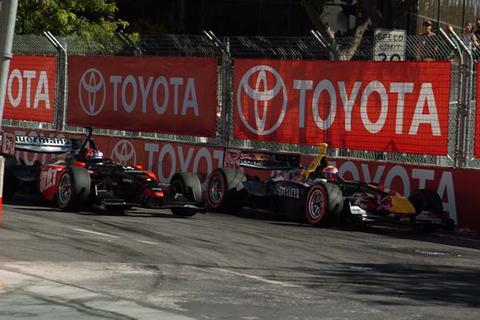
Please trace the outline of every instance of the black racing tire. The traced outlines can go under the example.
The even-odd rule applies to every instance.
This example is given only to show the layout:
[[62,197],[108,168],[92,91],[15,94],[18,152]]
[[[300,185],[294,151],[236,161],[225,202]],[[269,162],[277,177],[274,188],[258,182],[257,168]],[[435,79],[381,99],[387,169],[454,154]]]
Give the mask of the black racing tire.
[[443,204],[441,199],[439,195],[434,190],[428,189],[419,189],[412,192],[408,199],[411,203],[415,209],[417,215],[421,213],[424,210],[433,212],[438,218],[442,218],[443,208]]
[[178,193],[182,194],[189,200],[199,205],[202,201],[202,189],[200,181],[197,174],[189,172],[180,172],[173,175],[170,181],[171,191],[171,195],[173,196]]
[[4,174],[3,185],[3,192],[2,199],[9,200],[13,199],[16,192],[19,184],[19,180],[15,177],[14,169],[18,166],[18,162],[16,158],[13,154],[1,153],[0,155],[5,158]]
[[328,227],[339,224],[343,220],[342,216],[343,212],[344,200],[342,190],[335,184],[326,182],[321,182],[311,187],[306,198],[305,209],[305,217],[307,222],[314,227]]
[[[423,210],[432,212],[440,219],[442,219],[443,209],[443,204],[441,199],[439,195],[434,190],[428,189],[419,189],[412,192],[408,199],[411,203],[415,209],[417,215],[421,214]],[[421,234],[427,234],[432,232],[436,230],[437,226],[428,222],[423,224],[418,224],[413,226],[412,229],[413,232]]]
[[[170,181],[171,190],[171,196],[174,197],[177,193],[181,194],[189,200],[193,202],[198,206],[202,206],[202,189],[200,181],[197,174],[189,172],[180,172],[173,175]],[[189,217],[194,215],[198,212],[193,208],[187,208],[177,207],[170,209],[174,216]]]
[[71,211],[82,207],[89,203],[91,188],[91,179],[87,169],[80,167],[68,167],[63,170],[58,181],[57,190],[55,197],[58,207],[64,211]]
[[242,171],[230,168],[216,168],[210,175],[208,179],[206,197],[208,206],[211,211],[227,213],[237,213],[242,210],[246,200],[247,192],[244,188],[242,182],[246,180],[246,176]]

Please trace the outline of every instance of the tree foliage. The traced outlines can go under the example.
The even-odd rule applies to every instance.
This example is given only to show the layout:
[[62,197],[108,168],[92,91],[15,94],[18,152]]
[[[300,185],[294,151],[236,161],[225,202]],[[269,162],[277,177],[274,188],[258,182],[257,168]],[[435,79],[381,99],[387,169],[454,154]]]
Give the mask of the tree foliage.
[[50,31],[52,34],[61,36],[74,34],[77,35],[96,36],[109,35],[126,27],[129,23],[115,18],[115,12],[118,10],[115,2],[111,0],[20,0],[17,11],[16,34],[40,34],[45,31]]

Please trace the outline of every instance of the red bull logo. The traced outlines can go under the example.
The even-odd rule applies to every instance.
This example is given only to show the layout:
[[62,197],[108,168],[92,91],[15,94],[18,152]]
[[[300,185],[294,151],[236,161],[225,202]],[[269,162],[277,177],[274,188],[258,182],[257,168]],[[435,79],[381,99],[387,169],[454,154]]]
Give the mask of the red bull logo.
[[387,196],[383,198],[378,197],[378,202],[377,200],[378,205],[377,210],[386,210],[392,207],[393,207],[393,200],[391,196]]

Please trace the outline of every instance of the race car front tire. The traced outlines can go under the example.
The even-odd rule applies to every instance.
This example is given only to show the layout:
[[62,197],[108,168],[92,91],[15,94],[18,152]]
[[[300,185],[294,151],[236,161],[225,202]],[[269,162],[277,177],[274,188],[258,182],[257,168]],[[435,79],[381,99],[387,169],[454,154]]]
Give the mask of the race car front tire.
[[439,195],[434,190],[428,189],[417,189],[409,196],[409,200],[412,204],[416,211],[417,215],[422,213],[422,211],[429,211],[434,213],[438,218],[442,218],[443,208],[443,204],[441,199]]
[[[415,209],[417,215],[421,214],[423,211],[427,211],[431,212],[440,219],[442,219],[443,208],[443,204],[441,199],[437,192],[433,190],[429,189],[419,189],[412,192],[408,199],[411,203]],[[413,226],[413,231],[417,233],[427,234],[432,232],[437,229],[437,225],[429,223],[425,223],[421,224],[417,224]]]
[[90,196],[91,184],[91,179],[87,169],[80,167],[68,167],[63,170],[60,176],[55,197],[58,207],[63,210],[66,211],[77,209],[87,204]]
[[207,204],[210,209],[215,212],[232,213],[238,213],[243,207],[246,199],[247,193],[243,186],[242,182],[246,180],[246,176],[242,171],[230,168],[217,168],[209,176],[207,184]]
[[[202,198],[202,190],[200,181],[197,174],[189,172],[181,172],[173,175],[172,179],[170,181],[171,191],[171,195],[173,196],[178,193],[183,195],[184,197],[193,202],[198,206],[201,206]],[[170,209],[174,216],[189,217],[195,215],[198,211],[191,208],[174,207]]]
[[342,216],[344,201],[343,195],[341,189],[336,184],[321,182],[311,187],[307,195],[305,207],[306,219],[308,223],[315,227],[327,227],[340,222]]

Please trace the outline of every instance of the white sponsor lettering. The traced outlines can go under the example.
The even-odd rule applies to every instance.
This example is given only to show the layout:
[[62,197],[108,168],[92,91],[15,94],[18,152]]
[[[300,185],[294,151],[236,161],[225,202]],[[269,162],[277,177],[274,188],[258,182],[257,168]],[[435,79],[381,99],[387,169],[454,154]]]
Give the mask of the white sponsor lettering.
[[[176,146],[169,144],[160,145],[156,143],[150,143],[146,142],[144,148],[147,155],[147,167],[149,171],[155,172],[160,181],[165,182],[169,182],[172,176],[177,172],[183,172],[188,171],[196,173],[197,172],[210,173],[215,168],[222,166],[223,155],[223,151],[218,150],[214,150],[213,153],[207,148],[201,148],[197,150],[193,147],[181,146],[180,145]],[[158,158],[155,157],[158,153]],[[156,169],[154,166],[156,163]]]
[[345,131],[351,131],[351,113],[356,99],[361,86],[361,82],[355,82],[355,84],[350,95],[350,98],[347,94],[346,87],[344,82],[338,82],[340,93],[341,98],[345,112]]
[[[330,81],[326,80],[322,80],[317,86],[314,93],[312,105],[312,112],[314,121],[318,128],[322,130],[326,130],[330,128],[333,123],[335,119],[337,107],[337,101],[335,91],[333,85]],[[330,101],[330,112],[327,118],[324,120],[320,118],[318,102],[321,94],[323,91],[327,91]],[[320,110],[324,108],[324,106],[320,106]]]
[[[117,112],[120,108],[124,110],[128,113],[134,112],[141,105],[140,109],[142,113],[147,113],[149,107],[153,106],[153,110],[160,115],[164,114],[169,106],[170,98],[173,95],[173,115],[193,115],[199,118],[199,110],[196,90],[195,79],[191,78],[173,77],[168,79],[163,76],[153,77],[148,77],[128,75],[124,77],[119,75],[111,75],[109,79],[110,83],[113,87],[113,111]],[[180,95],[180,87],[186,87],[183,96]],[[151,105],[148,104],[151,100]]]
[[[45,163],[57,155],[53,154],[44,154],[46,153],[41,154],[32,152],[25,151],[21,151],[17,150],[16,153],[16,157],[24,160],[27,165],[33,165],[36,161],[40,161],[41,163]],[[53,138],[58,138],[52,141],[62,141],[66,137],[62,134],[54,134],[52,133],[47,136]],[[39,135],[34,131],[30,131],[28,134],[28,137],[30,137],[34,140],[31,141],[39,141],[32,138],[40,137],[44,137],[44,132]],[[17,130],[14,131],[15,136],[27,136],[27,135],[27,131]]]
[[40,173],[39,189],[42,193],[47,189],[54,186],[56,183],[57,174],[58,170],[55,168],[50,167],[46,170],[42,170],[41,175]]
[[300,195],[299,194],[299,189],[296,187],[289,187],[278,185],[277,186],[274,192],[275,194],[280,196],[292,198],[299,199]]
[[[33,70],[24,70],[23,73],[18,69],[14,69],[10,73],[7,84],[7,94],[8,100],[13,107],[18,107],[22,101],[22,98],[25,99],[25,104],[26,108],[39,108],[41,102],[43,102],[45,109],[51,109],[51,106],[49,94],[49,85],[46,71],[40,71],[37,84],[35,88],[32,88],[32,80],[37,79],[37,71]],[[32,89],[34,89],[33,104],[32,103]],[[15,87],[17,89],[15,93],[13,89]]]
[[[345,113],[344,124],[345,131],[351,131],[352,112],[362,86],[364,87],[360,100],[360,115],[364,128],[371,133],[375,134],[381,132],[385,125],[387,118],[391,116],[389,103],[389,94],[397,94],[397,100],[395,118],[395,134],[404,134],[404,111],[406,96],[413,94],[415,83],[390,83],[389,93],[381,81],[376,80],[370,82],[365,85],[361,82],[355,82],[349,96],[344,82],[340,80],[337,84],[339,93]],[[422,83],[415,107],[414,115],[408,130],[409,134],[416,135],[420,125],[427,125],[431,130],[433,136],[441,136],[442,134],[440,127],[436,102],[433,90],[433,85],[430,83]],[[328,130],[335,122],[337,107],[336,91],[334,84],[328,80],[322,80],[316,87],[315,91],[312,98],[312,109],[313,119],[318,128],[322,130]],[[299,91],[299,128],[305,127],[305,105],[308,105],[307,98],[307,91],[312,89],[314,83],[310,80],[295,79],[293,88]],[[330,100],[329,114],[325,119],[321,119],[319,115],[319,100],[322,93],[327,94]],[[368,106],[373,95],[379,96],[380,102],[380,113],[377,119],[371,119]]]
[[[292,85],[294,90],[298,90],[298,107],[290,110],[298,110],[298,128],[304,128],[310,119],[306,119],[307,106],[311,105],[313,123],[321,130],[328,130],[336,123],[344,122],[344,131],[352,131],[352,113],[355,107],[359,109],[361,123],[366,130],[373,134],[381,133],[384,129],[388,118],[395,117],[395,134],[405,134],[416,135],[421,127],[431,131],[432,136],[442,136],[439,120],[437,107],[432,83],[402,83],[392,82],[388,88],[380,80],[375,80],[365,83],[359,81],[355,82],[349,94],[345,81],[333,82],[325,78],[316,84],[311,79],[294,79]],[[276,131],[282,124],[288,109],[288,92],[281,74],[271,67],[264,65],[258,65],[248,70],[243,76],[237,89],[237,102],[238,112],[242,121],[249,131],[259,135],[268,135]],[[281,106],[281,112],[277,114],[278,119],[268,119],[269,103],[275,98],[280,101],[276,102]],[[411,123],[406,123],[404,110],[406,101],[416,101],[413,119],[408,119]],[[344,111],[344,119],[337,119],[337,109],[340,101]],[[267,73],[271,74],[276,80],[272,89],[268,88]],[[249,114],[246,108],[245,98],[254,104],[254,112]],[[420,86],[420,91],[418,95],[413,97],[415,86]],[[250,87],[249,82],[250,78],[254,78],[255,88]],[[329,105],[325,105],[320,102],[321,97],[328,101]],[[374,99],[379,101],[379,108],[373,103]],[[396,105],[389,105],[389,101],[396,101]],[[321,117],[320,110],[326,110]],[[337,99],[337,93],[340,97],[339,103]]]
[[456,208],[455,193],[454,186],[452,172],[443,171],[438,187],[437,192],[442,199],[445,194],[447,198],[447,202],[443,202],[443,210],[449,212],[449,217],[454,220],[455,224],[459,224],[458,223]]

